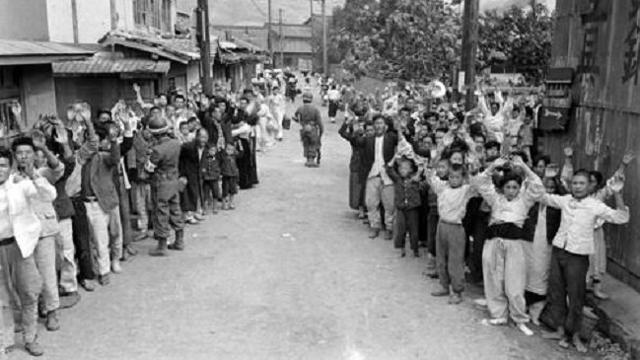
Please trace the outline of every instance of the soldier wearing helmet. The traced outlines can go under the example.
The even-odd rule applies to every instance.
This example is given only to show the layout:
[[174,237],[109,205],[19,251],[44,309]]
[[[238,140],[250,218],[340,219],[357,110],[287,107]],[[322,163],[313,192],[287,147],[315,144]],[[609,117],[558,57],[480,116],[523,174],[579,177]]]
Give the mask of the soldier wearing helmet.
[[[151,173],[151,196],[153,205],[152,220],[155,238],[158,242],[157,248],[149,252],[151,256],[167,256],[167,248],[173,250],[184,250],[184,221],[181,210],[179,193],[181,188],[186,184],[186,178],[179,178],[179,158],[181,146],[180,141],[171,137],[166,119],[160,116],[154,116],[148,123],[148,131],[155,137],[155,143],[150,149],[150,155],[145,167],[146,171]],[[173,244],[166,246],[172,230],[175,232],[175,240]]]
[[296,110],[294,117],[294,119],[301,124],[301,139],[303,146],[303,150],[304,156],[307,160],[304,166],[311,167],[319,167],[321,154],[320,150],[321,146],[321,139],[324,129],[320,112],[315,106],[311,104],[314,96],[309,92],[305,92],[302,97],[303,99],[303,105]]

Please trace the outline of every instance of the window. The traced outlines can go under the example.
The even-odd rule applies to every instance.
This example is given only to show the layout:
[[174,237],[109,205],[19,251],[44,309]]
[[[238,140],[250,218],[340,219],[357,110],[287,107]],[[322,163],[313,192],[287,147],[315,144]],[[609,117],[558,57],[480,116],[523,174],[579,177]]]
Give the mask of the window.
[[134,18],[135,24],[139,26],[161,30],[164,32],[171,32],[171,0],[133,0],[134,14]]

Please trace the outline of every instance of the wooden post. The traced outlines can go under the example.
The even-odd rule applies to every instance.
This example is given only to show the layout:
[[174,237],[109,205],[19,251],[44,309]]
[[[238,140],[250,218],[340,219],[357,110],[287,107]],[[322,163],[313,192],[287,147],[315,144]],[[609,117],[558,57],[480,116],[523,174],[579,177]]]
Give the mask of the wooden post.
[[267,33],[267,42],[269,54],[271,62],[273,69],[275,66],[275,62],[272,43],[272,0],[268,0],[268,12]]
[[78,44],[79,42],[78,18],[77,7],[77,0],[71,0],[72,20],[73,34],[73,38],[74,44]]
[[117,20],[118,16],[116,6],[116,0],[110,0],[110,29],[112,30],[116,30],[117,26]]
[[204,93],[208,96],[213,95],[213,87],[211,73],[212,69],[211,58],[210,29],[209,28],[209,7],[208,0],[198,0],[198,7],[197,11],[198,15],[198,30],[199,34],[198,38],[199,42],[201,69],[201,83]]
[[327,32],[326,9],[326,0],[322,0],[322,33],[323,39],[322,37],[323,59],[323,71],[325,76],[329,75],[328,63],[327,46]]
[[280,68],[284,68],[284,61],[283,40],[283,36],[284,38],[283,29],[283,21],[282,17],[283,13],[283,9],[281,7],[279,10],[279,37],[280,57]]
[[478,26],[479,4],[479,0],[465,0],[464,4],[463,23],[462,61],[462,68],[465,72],[465,82],[466,94],[465,107],[467,111],[475,108],[476,102],[475,95],[476,57],[478,42]]

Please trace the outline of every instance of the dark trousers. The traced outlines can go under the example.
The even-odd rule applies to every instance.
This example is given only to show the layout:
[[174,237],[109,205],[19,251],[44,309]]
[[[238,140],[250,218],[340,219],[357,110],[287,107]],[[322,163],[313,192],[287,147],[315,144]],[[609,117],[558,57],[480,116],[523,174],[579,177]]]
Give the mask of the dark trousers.
[[483,274],[482,257],[483,249],[487,235],[486,234],[486,230],[488,227],[489,219],[489,215],[485,213],[479,213],[470,223],[469,236],[474,238],[471,244],[470,252],[468,262],[471,272],[472,279],[475,281],[483,281]]
[[396,209],[395,219],[396,231],[394,244],[396,249],[405,249],[406,233],[409,232],[410,237],[411,249],[415,251],[418,250],[419,242],[418,232],[419,224],[420,212],[419,208],[415,208],[411,209]]
[[153,207],[152,220],[155,238],[165,240],[170,237],[172,230],[175,231],[183,230],[184,226],[184,220],[181,208],[180,207],[179,195],[177,191],[171,192],[164,191],[156,186],[152,185],[151,190],[151,195]]
[[427,250],[432,256],[436,257],[436,241],[437,229],[439,221],[439,216],[436,207],[430,207],[428,210],[426,224],[427,222]]
[[563,249],[553,247],[552,253],[548,288],[547,307],[545,317],[555,327],[563,326],[567,335],[571,336],[580,331],[581,327],[583,306],[585,301],[586,283],[586,276],[589,266],[589,259],[587,255],[580,255],[571,253]]
[[118,187],[120,212],[122,231],[122,236],[123,246],[126,247],[132,243],[133,237],[133,231],[132,227],[131,214],[129,192],[126,188],[124,182],[124,178],[121,176],[119,176],[120,182],[120,186]]
[[94,261],[91,244],[91,233],[86,211],[85,204],[80,198],[72,198],[75,214],[72,220],[73,238],[78,264],[78,280],[89,280],[94,279],[96,275],[95,271],[96,265]]

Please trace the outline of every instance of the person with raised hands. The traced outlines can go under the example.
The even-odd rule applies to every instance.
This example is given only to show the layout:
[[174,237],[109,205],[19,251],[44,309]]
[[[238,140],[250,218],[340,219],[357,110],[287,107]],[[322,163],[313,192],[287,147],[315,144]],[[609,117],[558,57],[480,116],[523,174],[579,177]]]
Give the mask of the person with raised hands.
[[[500,158],[491,163],[486,170],[477,177],[476,187],[491,209],[490,221],[482,257],[485,296],[491,318],[482,321],[489,325],[505,325],[510,317],[519,329],[528,336],[534,334],[526,325],[530,320],[527,314],[525,301],[526,265],[523,244],[526,238],[523,228],[524,223],[528,216],[529,210],[544,192],[541,180],[526,164],[520,155],[513,155],[510,161],[504,158]],[[504,171],[497,185],[494,185],[493,176],[498,169]]]
[[614,195],[616,208],[611,208],[592,195],[589,187],[590,173],[584,169],[573,173],[570,190],[571,194],[562,196],[550,194],[542,195],[541,202],[546,205],[561,210],[561,220],[559,229],[553,240],[547,302],[546,316],[552,323],[548,324],[557,330],[553,333],[545,334],[546,338],[560,340],[560,346],[567,347],[572,343],[579,352],[586,352],[587,348],[580,338],[580,334],[585,298],[587,272],[589,267],[589,256],[595,252],[594,230],[599,220],[616,224],[626,224],[629,220],[629,209],[625,204],[621,193],[624,183],[621,175],[617,175],[610,181],[609,186]]
[[462,222],[465,216],[468,202],[475,193],[474,188],[465,181],[467,173],[465,166],[460,164],[448,164],[448,180],[442,180],[433,169],[426,169],[425,174],[427,181],[437,198],[437,206],[439,217],[436,233],[436,263],[441,289],[434,292],[430,295],[437,297],[449,296],[449,304],[458,304],[462,302],[462,293],[464,289],[464,268],[466,236]]

